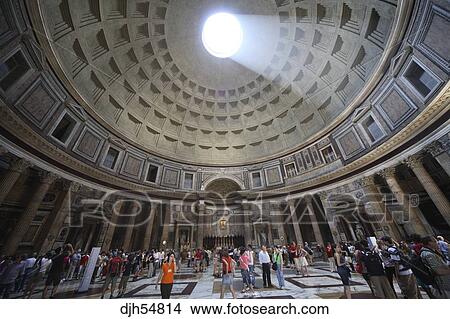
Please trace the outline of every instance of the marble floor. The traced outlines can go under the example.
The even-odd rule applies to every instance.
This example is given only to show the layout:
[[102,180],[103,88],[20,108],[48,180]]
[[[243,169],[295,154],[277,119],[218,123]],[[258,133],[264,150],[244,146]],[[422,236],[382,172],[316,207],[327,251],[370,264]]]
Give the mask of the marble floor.
[[[291,269],[284,269],[286,289],[280,290],[275,287],[271,288],[262,288],[263,284],[261,274],[261,268],[256,265],[256,285],[255,294],[241,293],[243,287],[242,278],[239,271],[235,275],[233,286],[238,294],[238,298],[275,298],[286,299],[339,298],[343,297],[343,285],[337,273],[330,272],[327,268],[327,264],[323,262],[317,262],[309,268],[309,276],[304,278]],[[175,281],[172,294],[172,299],[214,299],[220,297],[221,279],[212,277],[212,265],[203,273],[196,274],[184,264],[175,276]],[[84,293],[78,293],[79,279],[61,283],[54,298],[100,298],[103,285],[103,281],[98,280]],[[160,298],[159,288],[155,289],[156,278],[148,278],[144,276],[135,281],[130,280],[124,298]],[[360,274],[352,274],[351,283],[351,290],[354,298],[372,298],[369,288]],[[39,284],[31,298],[41,298],[43,286]],[[272,285],[278,286],[276,275],[272,271]],[[12,294],[11,298],[23,298],[22,294]],[[109,298],[110,294],[108,290],[104,298]],[[229,292],[224,298],[232,298]],[[397,293],[399,294],[400,289],[396,286]],[[118,295],[116,290],[114,296]]]

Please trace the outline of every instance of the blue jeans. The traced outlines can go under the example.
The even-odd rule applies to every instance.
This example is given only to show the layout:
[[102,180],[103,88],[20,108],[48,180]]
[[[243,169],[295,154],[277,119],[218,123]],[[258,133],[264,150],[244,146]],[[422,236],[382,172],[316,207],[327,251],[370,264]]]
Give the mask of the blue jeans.
[[251,285],[250,274],[248,270],[245,270],[241,269],[241,273],[244,285],[250,286]]
[[278,264],[278,267],[276,271],[276,274],[279,285],[280,288],[285,286],[284,279],[284,275],[281,269],[280,264]]
[[256,278],[255,280],[254,270],[254,268],[255,270],[254,265],[249,265],[248,268],[249,266],[249,271],[250,279],[253,287],[254,285],[255,287]]

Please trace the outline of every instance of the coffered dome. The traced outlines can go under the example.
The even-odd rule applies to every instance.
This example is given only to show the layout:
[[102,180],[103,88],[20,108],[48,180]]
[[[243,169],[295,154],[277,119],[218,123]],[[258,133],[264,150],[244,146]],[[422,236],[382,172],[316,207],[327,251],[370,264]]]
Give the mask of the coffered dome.
[[[270,159],[290,152],[318,138],[345,118],[354,108],[354,101],[369,90],[371,81],[375,80],[393,28],[396,14],[396,1],[329,0],[325,1],[305,0],[91,0],[39,0],[41,22],[49,41],[46,53],[53,67],[77,101],[92,115],[109,130],[150,153],[184,162],[208,165],[235,165]],[[201,36],[203,24],[210,15],[217,12],[229,12],[236,16],[243,28],[243,44],[238,53],[230,58],[223,59],[212,56],[203,46]]]

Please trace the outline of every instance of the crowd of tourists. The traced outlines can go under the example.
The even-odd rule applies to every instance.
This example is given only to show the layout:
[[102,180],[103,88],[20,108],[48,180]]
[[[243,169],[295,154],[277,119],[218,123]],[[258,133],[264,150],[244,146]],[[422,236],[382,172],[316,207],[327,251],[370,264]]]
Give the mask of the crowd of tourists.
[[[102,283],[101,298],[109,291],[109,298],[126,297],[128,282],[146,278],[154,278],[155,288],[159,285],[162,298],[170,298],[176,271],[180,270],[182,261],[195,273],[205,272],[212,263],[212,276],[222,279],[220,298],[223,298],[228,290],[235,299],[237,295],[233,287],[235,271],[241,272],[243,288],[241,292],[250,298],[258,295],[255,289],[266,288],[286,289],[284,274],[285,269],[291,269],[299,276],[309,276],[309,267],[316,261],[322,260],[328,262],[330,272],[336,272],[343,282],[345,298],[351,298],[351,276],[359,273],[365,280],[375,298],[422,298],[421,290],[425,292],[429,298],[450,298],[450,277],[449,244],[441,237],[425,237],[413,236],[407,241],[396,242],[387,235],[374,242],[363,240],[358,242],[333,244],[311,247],[308,243],[300,244],[293,242],[283,246],[261,247],[255,251],[251,244],[246,247],[218,247],[210,250],[199,248],[189,251],[154,250],[127,252],[118,249],[101,253],[96,260],[90,283]],[[84,276],[90,257],[88,253],[73,249],[71,243],[42,256],[37,255],[0,257],[0,298],[9,298],[11,293],[28,299],[35,293],[38,285],[43,285],[42,298],[55,297],[60,283],[79,280]],[[256,287],[255,265],[260,265],[262,276],[262,287]],[[397,294],[394,284],[395,280],[400,288],[401,296]],[[272,273],[276,277],[277,285],[272,285]]]
[[234,299],[237,295],[233,288],[233,278],[236,268],[241,272],[244,288],[241,292],[249,292],[255,294],[255,281],[254,268],[256,255],[262,270],[263,287],[274,287],[271,282],[271,271],[275,272],[278,283],[278,289],[285,289],[283,269],[287,267],[296,270],[297,275],[309,276],[308,267],[314,262],[314,256],[319,259],[323,258],[328,261],[330,272],[336,272],[341,279],[344,287],[344,294],[346,298],[351,299],[351,275],[358,273],[364,278],[371,290],[373,297],[385,299],[400,298],[395,291],[394,279],[400,288],[401,296],[406,299],[422,298],[421,289],[432,299],[441,298],[450,298],[450,272],[449,243],[440,236],[436,238],[429,236],[423,237],[413,236],[408,240],[397,243],[390,236],[384,236],[374,243],[370,243],[366,240],[353,243],[340,243],[336,245],[329,243],[324,247],[317,245],[313,251],[308,244],[303,245],[294,243],[284,246],[276,246],[269,248],[263,245],[257,255],[250,244],[247,248],[217,250],[214,259],[214,276],[222,276],[221,299],[225,291],[229,289]]
[[[42,298],[54,297],[61,283],[81,279],[84,275],[90,257],[88,253],[84,253],[79,250],[74,250],[71,244],[66,244],[64,247],[60,247],[40,257],[35,253],[29,255],[1,257],[0,262],[0,298],[9,298],[10,294],[21,294],[25,298],[30,298],[36,290],[38,284],[43,284]],[[120,250],[113,250],[109,252],[102,252],[97,258],[91,279],[91,283],[98,282],[103,282],[101,299],[105,297],[105,291],[110,290],[110,298],[124,296],[129,280],[134,281],[143,276],[150,278],[157,276],[158,269],[163,269],[166,260],[175,259],[175,253],[162,250],[152,250],[127,253]],[[158,278],[164,287],[164,281],[174,281],[166,278]],[[117,286],[118,294],[114,296]]]

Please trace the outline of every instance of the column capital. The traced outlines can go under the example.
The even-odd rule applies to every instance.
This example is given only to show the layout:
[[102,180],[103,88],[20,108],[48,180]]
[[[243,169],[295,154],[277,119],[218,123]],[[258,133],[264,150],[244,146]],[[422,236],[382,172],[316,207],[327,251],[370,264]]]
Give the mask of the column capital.
[[329,193],[326,191],[322,191],[318,193],[319,196],[322,201],[326,201],[328,199]]
[[51,184],[57,180],[59,176],[51,172],[44,171],[40,171],[38,174],[41,182],[43,184]]
[[407,165],[408,167],[412,169],[422,166],[423,155],[421,154],[416,154],[409,157],[409,158],[403,161],[403,163]]
[[31,163],[21,158],[16,158],[18,159],[14,159],[10,164],[9,170],[17,172],[19,173],[22,173],[27,169],[32,166],[33,166]]
[[382,170],[377,173],[379,175],[385,179],[386,180],[391,178],[395,178],[396,174],[396,168],[395,166],[393,167],[389,167]]
[[80,191],[83,186],[83,185],[77,182],[74,182],[70,181],[70,185],[71,191],[76,193]]
[[425,152],[429,153],[434,157],[439,155],[447,151],[449,149],[441,141],[437,140],[433,142],[425,147],[424,150]]
[[368,176],[365,176],[359,179],[355,182],[357,186],[362,187],[366,187],[370,186],[375,185],[375,183],[374,176],[372,175]]
[[59,187],[61,191],[68,191],[70,189],[72,182],[63,178],[59,178],[56,182],[58,189]]

